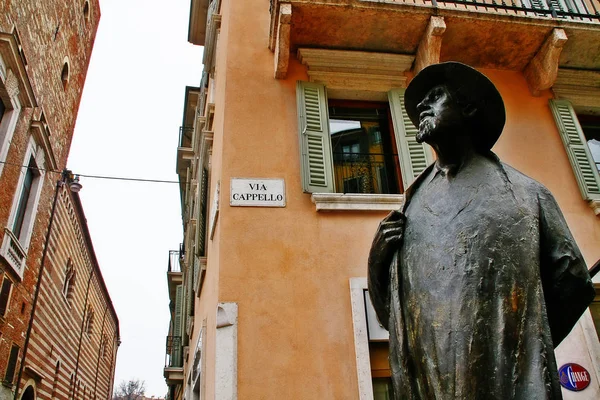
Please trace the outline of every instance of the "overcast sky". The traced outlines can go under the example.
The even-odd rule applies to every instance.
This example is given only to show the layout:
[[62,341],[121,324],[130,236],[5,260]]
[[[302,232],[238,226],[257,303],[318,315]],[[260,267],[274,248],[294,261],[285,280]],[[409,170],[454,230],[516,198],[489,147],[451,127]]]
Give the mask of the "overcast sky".
[[[68,166],[74,173],[170,180],[176,180],[175,168],[178,131],[182,118],[185,85],[199,86],[202,67],[202,47],[190,45],[187,41],[190,0],[100,0],[102,14],[77,120]],[[164,396],[167,390],[163,374],[166,338],[169,320],[166,273],[169,249],[177,249],[183,236],[177,184],[125,182],[82,178],[83,188],[80,193],[95,249],[103,275],[119,318],[122,344],[119,348],[116,369],[115,388],[121,380],[140,378],[146,381],[146,395]]]

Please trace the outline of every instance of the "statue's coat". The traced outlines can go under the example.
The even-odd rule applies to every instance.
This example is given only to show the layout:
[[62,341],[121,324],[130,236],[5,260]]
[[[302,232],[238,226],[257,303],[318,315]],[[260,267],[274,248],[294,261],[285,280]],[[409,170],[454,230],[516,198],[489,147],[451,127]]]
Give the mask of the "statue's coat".
[[369,290],[379,321],[390,330],[390,360],[396,399],[499,399],[561,399],[554,349],[570,331],[594,296],[594,290],[582,256],[553,197],[544,186],[500,162],[492,152],[485,156],[476,155],[451,178],[433,165],[424,171],[407,192],[403,210],[406,220],[403,241],[387,270],[369,270]]

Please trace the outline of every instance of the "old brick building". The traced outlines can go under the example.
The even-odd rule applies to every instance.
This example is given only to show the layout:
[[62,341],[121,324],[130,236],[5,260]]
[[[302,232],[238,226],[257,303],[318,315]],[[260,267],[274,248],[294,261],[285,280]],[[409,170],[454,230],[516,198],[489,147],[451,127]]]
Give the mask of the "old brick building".
[[31,386],[39,399],[83,399],[87,400],[106,399],[111,398],[117,350],[119,343],[119,322],[106,287],[96,258],[79,196],[69,190],[69,185],[63,185],[59,190],[55,215],[38,303],[22,379],[24,389]]
[[[37,398],[39,389],[39,398],[50,398],[48,386],[57,380],[57,398],[68,398],[69,384],[64,389],[62,383],[70,379],[61,375],[74,373],[71,388],[85,385],[88,393],[94,386],[94,380],[81,377],[93,369],[86,363],[71,363],[70,359],[89,358],[90,346],[75,342],[74,348],[63,348],[58,344],[68,340],[65,331],[56,331],[56,326],[71,329],[87,315],[88,303],[93,307],[97,327],[101,327],[103,316],[110,303],[97,268],[78,198],[67,199],[61,194],[55,226],[73,225],[70,232],[66,227],[62,238],[54,238],[52,251],[48,251],[48,274],[42,282],[34,329],[30,329],[34,296],[38,279],[55,186],[66,163],[80,100],[100,16],[98,0],[35,1],[22,0],[17,1],[0,1],[0,381],[0,399],[13,399],[16,387],[24,398]],[[64,279],[64,263],[59,267],[52,264],[62,262],[62,256],[82,259],[82,265],[73,262],[75,270],[81,269],[69,318],[63,322],[53,318],[57,325],[40,326],[45,317],[64,315],[58,307],[64,305],[50,295],[60,279]],[[114,356],[114,344],[118,339],[118,323],[112,310],[111,323],[106,325],[106,353]],[[100,289],[85,302],[77,300],[80,289],[85,297],[86,271],[97,271],[90,284]],[[110,369],[98,374],[105,380],[97,389],[98,393],[111,393],[113,361]],[[60,216],[62,206],[76,210],[70,218]],[[28,335],[30,339],[29,353],[23,363],[23,351]],[[93,342],[97,348],[104,342],[97,338]],[[64,360],[60,369],[55,368],[58,360]],[[23,390],[26,383],[33,388]],[[60,379],[54,378],[56,369]]]

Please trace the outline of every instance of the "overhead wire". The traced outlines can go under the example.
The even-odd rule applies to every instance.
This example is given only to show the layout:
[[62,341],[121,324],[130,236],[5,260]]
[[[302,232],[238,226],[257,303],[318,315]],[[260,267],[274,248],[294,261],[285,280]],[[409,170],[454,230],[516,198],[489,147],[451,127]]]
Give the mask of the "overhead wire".
[[[74,173],[72,174],[77,176],[94,179],[118,180],[127,181],[146,182],[151,183],[173,183],[177,184],[181,183],[185,183],[184,181],[180,182],[175,180],[166,180],[146,178],[142,178],[122,177],[116,176],[94,175],[88,174]],[[50,169],[47,169],[14,163],[4,161],[0,161],[0,165],[1,164],[23,168],[32,168],[41,171],[52,173],[60,174],[63,172]]]

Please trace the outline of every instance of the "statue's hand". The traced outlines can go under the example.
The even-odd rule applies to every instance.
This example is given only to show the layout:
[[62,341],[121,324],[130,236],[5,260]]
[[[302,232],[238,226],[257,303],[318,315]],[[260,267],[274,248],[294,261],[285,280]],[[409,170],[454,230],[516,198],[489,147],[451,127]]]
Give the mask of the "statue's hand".
[[381,221],[374,238],[369,255],[369,268],[374,268],[379,269],[388,266],[392,259],[395,251],[399,249],[403,236],[406,217],[401,211],[397,210],[392,212]]
[[369,255],[368,266],[368,283],[369,293],[379,321],[388,331],[390,308],[390,267],[395,253],[400,247],[403,237],[406,216],[400,211],[393,211],[381,221],[374,238]]

